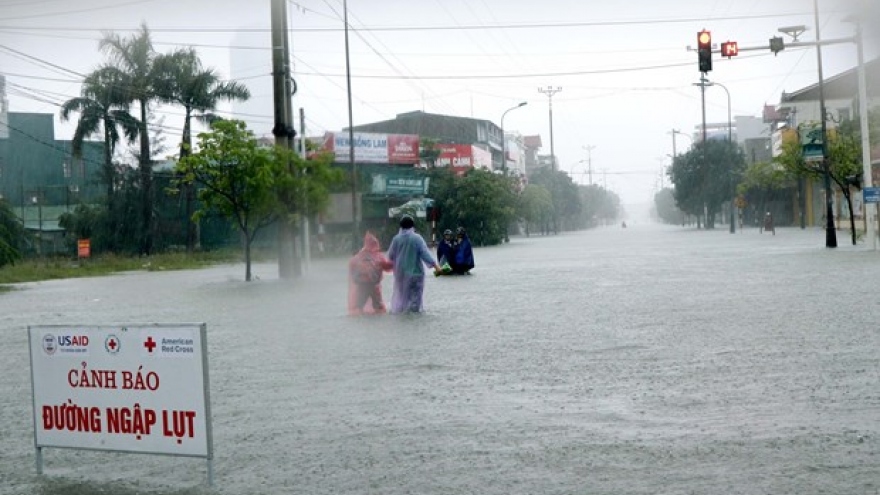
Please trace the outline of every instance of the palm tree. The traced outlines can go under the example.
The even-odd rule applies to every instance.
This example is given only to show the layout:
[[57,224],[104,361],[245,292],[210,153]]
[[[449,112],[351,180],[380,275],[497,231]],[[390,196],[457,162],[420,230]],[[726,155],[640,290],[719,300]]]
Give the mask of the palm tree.
[[[154,63],[154,87],[157,97],[166,102],[183,106],[185,111],[183,131],[178,158],[182,159],[191,154],[191,123],[193,116],[206,122],[216,118],[209,112],[214,111],[221,100],[246,100],[251,96],[247,87],[234,81],[221,81],[214,68],[204,68],[194,48],[185,48],[163,55],[157,56]],[[192,185],[188,185],[185,190],[187,226],[187,250],[192,251],[196,243],[196,225],[191,219],[193,211],[194,193]]]
[[139,107],[138,134],[140,139],[139,170],[142,199],[141,212],[141,254],[151,254],[153,238],[152,162],[150,156],[150,145],[147,125],[149,104],[155,97],[153,85],[153,64],[155,57],[149,30],[146,25],[142,24],[140,30],[125,38],[111,32],[105,33],[99,44],[100,49],[108,55],[111,61],[108,69],[115,69],[118,73],[118,77],[126,82],[124,89],[127,102],[137,102]]
[[130,115],[124,90],[125,84],[120,78],[118,71],[112,68],[102,67],[88,75],[83,81],[81,96],[72,98],[61,106],[61,120],[68,121],[74,112],[80,114],[72,141],[72,153],[75,158],[82,158],[83,144],[88,137],[103,130],[104,138],[104,154],[103,179],[106,183],[107,193],[108,211],[112,210],[110,206],[114,195],[115,171],[112,158],[120,138],[120,128],[130,143],[138,137],[138,122]]

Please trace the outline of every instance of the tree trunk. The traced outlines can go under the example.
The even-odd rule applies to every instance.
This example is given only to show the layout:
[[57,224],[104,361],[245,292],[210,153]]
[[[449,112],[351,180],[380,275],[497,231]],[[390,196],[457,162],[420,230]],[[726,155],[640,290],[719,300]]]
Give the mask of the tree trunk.
[[849,212],[851,232],[852,243],[854,246],[857,245],[857,237],[853,211],[851,193],[848,189],[843,191],[844,196],[847,202]]
[[[187,183],[184,189],[184,193],[186,224],[186,248],[188,253],[192,253],[198,243],[196,225],[193,219],[195,198],[195,185],[192,183]],[[182,159],[191,154],[191,114],[192,110],[190,106],[185,106],[185,118],[182,138],[179,156]]]
[[246,233],[244,234],[245,242],[245,262],[246,264],[245,281],[249,283],[252,279],[251,254],[251,244],[252,240],[250,236]]

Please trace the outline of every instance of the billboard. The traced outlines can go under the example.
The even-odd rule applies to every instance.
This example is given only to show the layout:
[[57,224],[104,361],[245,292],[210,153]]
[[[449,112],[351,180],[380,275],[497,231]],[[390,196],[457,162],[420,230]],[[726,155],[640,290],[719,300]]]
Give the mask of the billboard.
[[451,167],[456,173],[462,173],[472,168],[483,168],[492,169],[492,157],[490,152],[471,144],[437,144],[441,151],[435,162],[435,166],[440,167]]
[[206,347],[206,329],[204,324],[175,324],[171,325],[132,325],[110,326],[58,325],[28,327],[31,364],[35,447],[58,447],[199,457],[212,458],[212,447]]
[[[353,136],[355,162],[363,163],[417,164],[419,160],[419,136],[406,134],[387,134],[355,132]],[[324,137],[323,150],[335,153],[335,162],[350,162],[351,143],[348,132],[327,132]]]

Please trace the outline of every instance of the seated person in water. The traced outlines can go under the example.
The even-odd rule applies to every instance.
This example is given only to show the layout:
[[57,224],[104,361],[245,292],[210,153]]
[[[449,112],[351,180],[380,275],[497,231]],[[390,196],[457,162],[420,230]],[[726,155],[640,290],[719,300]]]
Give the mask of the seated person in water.
[[469,274],[470,270],[475,267],[473,252],[471,243],[464,227],[458,227],[456,233],[456,239],[454,243],[454,263],[450,263],[453,273],[458,274]]
[[447,263],[451,266],[455,260],[455,250],[453,232],[448,229],[444,231],[442,240],[438,243],[437,250],[437,260],[440,265]]

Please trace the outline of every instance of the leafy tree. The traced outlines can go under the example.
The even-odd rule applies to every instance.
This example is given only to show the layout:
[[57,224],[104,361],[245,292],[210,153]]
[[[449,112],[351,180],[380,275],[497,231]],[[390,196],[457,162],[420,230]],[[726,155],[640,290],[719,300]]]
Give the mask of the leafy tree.
[[737,195],[745,201],[758,205],[756,211],[763,215],[764,211],[769,211],[766,205],[768,199],[776,197],[795,186],[796,177],[787,169],[776,162],[758,162],[751,164],[746,168],[741,181],[737,187]]
[[[246,86],[236,82],[223,82],[214,69],[203,67],[200,58],[193,48],[178,49],[170,54],[163,54],[155,57],[153,71],[154,76],[153,86],[157,97],[168,103],[181,105],[184,109],[184,122],[178,157],[184,158],[191,153],[191,118],[195,117],[205,122],[212,120],[213,114],[208,112],[214,111],[221,100],[247,100],[251,95]],[[187,225],[187,234],[186,238],[187,250],[191,252],[196,244],[196,232],[195,225],[191,220]],[[189,219],[193,214],[194,201],[194,191],[192,187],[186,187],[185,192],[186,215]]]
[[582,208],[581,198],[576,184],[574,184],[570,176],[564,172],[545,168],[537,171],[530,177],[530,183],[543,186],[550,192],[553,203],[553,214],[550,222],[546,227],[545,231],[550,231],[550,225],[556,234],[562,229],[564,224],[575,225],[575,218],[580,215]]
[[[827,171],[829,179],[836,185],[846,200],[849,211],[852,212],[852,188],[860,189],[862,173],[861,152],[861,146],[856,128],[859,126],[854,121],[843,121],[838,129],[827,132]],[[796,176],[808,177],[815,180],[824,180],[826,169],[821,163],[805,162],[800,141],[796,133],[791,132],[784,139],[780,156],[776,157],[776,161]],[[857,244],[854,215],[850,213],[850,222],[851,236],[853,245]]]
[[140,152],[138,161],[140,176],[141,199],[140,212],[140,249],[142,254],[150,254],[153,248],[153,212],[152,163],[150,153],[150,141],[147,125],[149,103],[155,99],[154,84],[155,76],[153,67],[155,57],[150,32],[146,25],[142,23],[140,30],[127,37],[122,37],[112,32],[105,32],[98,46],[110,57],[110,64],[106,66],[106,70],[115,70],[114,80],[123,81],[126,101],[137,103],[139,108],[138,133],[140,144]]
[[552,198],[550,192],[543,186],[532,184],[528,184],[518,198],[517,205],[517,215],[525,221],[526,227],[526,235],[530,236],[530,225],[545,225],[551,220],[554,208]]
[[451,200],[452,206],[445,215],[447,222],[452,221],[457,225],[465,228],[474,245],[492,245],[501,243],[505,236],[507,227],[514,216],[514,199],[510,178],[479,169],[471,169],[463,176],[457,178]]
[[22,224],[8,204],[5,200],[0,200],[0,267],[7,265],[12,265],[22,257],[20,248],[23,244],[26,237],[26,234]]
[[246,265],[245,280],[251,281],[251,248],[254,238],[261,229],[281,219],[291,211],[301,211],[302,203],[290,204],[291,198],[306,198],[310,207],[317,211],[327,205],[329,184],[340,179],[339,172],[330,169],[329,156],[311,160],[302,159],[290,151],[280,147],[270,148],[261,147],[242,121],[229,120],[212,123],[211,132],[199,134],[198,152],[184,158],[178,163],[177,171],[182,177],[177,183],[182,185],[194,183],[201,187],[197,192],[203,207],[195,213],[197,219],[212,210],[232,219],[242,236]]
[[683,213],[676,205],[674,197],[673,190],[669,188],[665,188],[655,194],[654,199],[654,206],[655,212],[658,218],[665,223],[670,224],[677,224],[681,222],[683,217]]
[[99,206],[80,204],[75,208],[73,212],[65,212],[59,216],[59,226],[65,229],[67,235],[65,237],[65,244],[69,250],[75,252],[78,239],[91,239],[93,248],[100,249],[99,245],[106,243],[106,239],[102,238],[98,239],[95,237],[102,235],[101,223],[106,221],[107,212]]
[[733,142],[709,140],[698,143],[685,154],[676,156],[668,172],[674,188],[673,194],[677,205],[682,211],[699,217],[705,213],[705,228],[714,228],[713,216],[720,211],[723,203],[730,200],[734,187],[745,168],[745,158],[741,150]]

